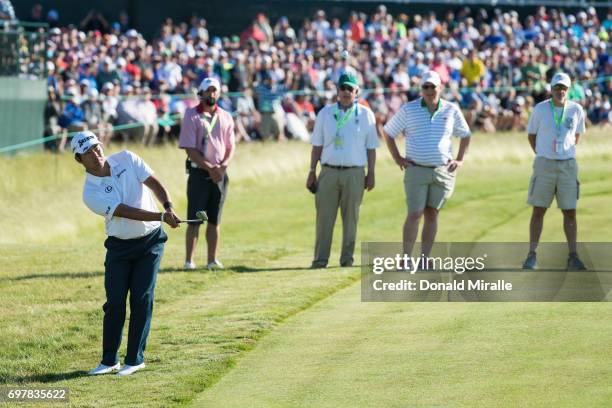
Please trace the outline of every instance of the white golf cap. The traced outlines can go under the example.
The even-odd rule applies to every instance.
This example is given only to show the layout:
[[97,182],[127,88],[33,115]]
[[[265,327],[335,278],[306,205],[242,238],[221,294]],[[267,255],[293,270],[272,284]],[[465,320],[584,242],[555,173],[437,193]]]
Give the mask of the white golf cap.
[[109,82],[106,82],[102,87],[102,89],[103,91],[108,90],[113,90],[114,88],[114,87],[113,83]]
[[211,86],[218,90],[222,90],[219,82],[216,78],[210,77],[206,77],[200,84],[198,90],[204,91],[208,90]]
[[551,83],[551,87],[553,87],[558,84],[562,84],[568,88],[571,86],[571,81],[570,76],[564,73],[560,72],[556,74],[552,77]]
[[90,131],[84,131],[76,134],[73,138],[71,142],[71,147],[74,154],[84,154],[94,146],[100,144],[100,142],[96,135]]
[[426,83],[430,83],[438,87],[441,85],[441,81],[440,77],[438,73],[434,71],[427,71],[427,72],[423,74],[423,76],[421,80],[421,86],[425,85]]

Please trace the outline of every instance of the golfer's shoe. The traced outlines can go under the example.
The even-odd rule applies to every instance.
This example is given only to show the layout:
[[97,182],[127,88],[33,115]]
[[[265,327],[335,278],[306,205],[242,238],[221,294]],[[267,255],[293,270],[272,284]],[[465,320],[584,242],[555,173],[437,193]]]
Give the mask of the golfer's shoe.
[[313,261],[310,267],[310,269],[322,269],[327,267],[327,262],[317,261]]
[[145,368],[145,364],[144,362],[140,364],[135,366],[127,365],[127,364],[122,367],[117,373],[118,376],[126,376],[130,375],[139,370]]
[[529,251],[527,257],[523,263],[522,268],[522,269],[527,270],[532,270],[536,269],[537,263],[537,259],[536,252],[534,251]]
[[96,367],[88,372],[88,375],[98,375],[107,374],[120,369],[121,368],[120,363],[116,364],[112,366],[108,366],[103,364],[100,364]]
[[224,267],[222,263],[218,260],[215,260],[207,264],[207,269],[212,270],[217,270],[224,269]]
[[588,270],[587,269],[583,262],[579,259],[578,255],[574,253],[569,255],[567,263],[567,270],[580,271]]
[[196,268],[196,264],[194,262],[190,262],[186,261],[183,266],[183,270],[195,270]]

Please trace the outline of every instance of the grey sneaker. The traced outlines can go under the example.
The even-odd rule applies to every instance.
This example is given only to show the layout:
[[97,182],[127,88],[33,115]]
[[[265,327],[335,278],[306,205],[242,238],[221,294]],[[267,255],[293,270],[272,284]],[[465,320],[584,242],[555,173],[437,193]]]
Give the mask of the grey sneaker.
[[567,263],[567,270],[572,270],[576,271],[577,270],[582,271],[587,270],[587,269],[583,262],[581,261],[576,253],[574,253],[569,255]]
[[522,269],[527,270],[532,270],[536,269],[537,263],[536,251],[529,251],[528,255],[523,264]]

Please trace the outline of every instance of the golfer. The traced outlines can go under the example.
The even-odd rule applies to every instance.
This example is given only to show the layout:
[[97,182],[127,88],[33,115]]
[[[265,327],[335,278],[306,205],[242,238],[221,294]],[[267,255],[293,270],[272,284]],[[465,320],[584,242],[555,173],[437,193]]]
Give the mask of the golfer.
[[[357,78],[351,73],[345,73],[340,76],[337,86],[338,92],[338,102],[324,107],[317,115],[313,132],[310,168],[305,187],[316,193],[316,235],[314,257],[311,268],[326,268],[330,254],[334,226],[339,207],[342,216],[343,232],[340,265],[345,267],[352,266],[354,261],[353,255],[355,246],[360,206],[363,198],[364,188],[370,191],[375,187],[375,173],[376,149],[379,145],[374,114],[370,109],[357,103],[359,88]],[[316,167],[320,160],[322,169],[317,180]],[[367,163],[367,176],[364,170]]]
[[535,269],[537,262],[536,252],[543,226],[544,215],[555,197],[563,215],[563,225],[569,249],[569,256],[566,267],[570,270],[586,270],[585,266],[577,254],[577,230],[576,211],[579,194],[578,168],[575,158],[577,145],[581,136],[585,131],[585,116],[583,108],[577,103],[567,100],[567,94],[571,84],[571,78],[565,73],[556,73],[551,80],[552,98],[543,101],[536,105],[529,120],[527,129],[529,142],[536,155],[533,165],[533,173],[530,181],[527,203],[533,207],[530,225],[530,250],[523,264],[523,269]]
[[[405,254],[411,255],[418,232],[420,221],[424,215],[424,223],[421,236],[422,244],[422,254],[427,258],[433,245],[437,230],[438,213],[454,191],[457,168],[461,167],[470,141],[471,132],[458,106],[441,98],[442,85],[439,75],[433,71],[427,71],[421,79],[421,93],[422,97],[405,104],[401,108],[384,127],[383,135],[388,148],[394,160],[404,172],[404,186],[408,210],[403,229],[403,248]],[[401,134],[405,134],[405,158],[399,152],[394,139]],[[453,160],[451,135],[461,138],[457,157]]]
[[[105,244],[107,251],[105,261],[105,281],[106,301],[104,308],[102,361],[97,367],[90,371],[90,375],[106,374],[118,370],[118,375],[129,375],[144,367],[144,352],[151,322],[156,278],[167,237],[160,225],[165,222],[173,228],[177,227],[180,220],[174,213],[168,192],[153,174],[152,170],[139,156],[125,150],[105,158],[100,141],[92,132],[86,131],[75,135],[70,143],[76,161],[85,168],[86,176],[83,193],[83,201],[91,211],[104,217],[107,237]],[[127,349],[123,368],[119,363],[118,355],[126,313],[126,300],[130,291],[130,318]],[[153,195],[163,204],[166,212],[158,212]]]
[[[205,210],[208,216],[208,222],[206,228],[207,254],[207,269],[222,269],[224,265],[217,259],[217,252],[220,235],[220,225],[223,206],[228,193],[229,181],[227,169],[235,150],[235,125],[231,114],[218,106],[221,89],[219,81],[209,76],[200,83],[198,94],[201,103],[195,107],[186,110],[182,123],[179,141],[179,147],[187,152],[187,171],[189,175],[187,185],[188,219],[195,219],[197,210]],[[184,269],[196,269],[194,255],[199,235],[200,223],[189,223],[186,232],[186,252]]]

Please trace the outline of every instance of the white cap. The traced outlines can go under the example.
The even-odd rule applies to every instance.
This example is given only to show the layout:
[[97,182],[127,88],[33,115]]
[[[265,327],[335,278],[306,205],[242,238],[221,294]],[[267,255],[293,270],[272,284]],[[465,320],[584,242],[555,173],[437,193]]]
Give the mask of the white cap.
[[558,84],[562,84],[568,88],[571,86],[571,80],[569,76],[569,75],[560,72],[556,74],[552,77],[551,83],[551,87],[553,87]]
[[106,82],[102,87],[102,90],[113,90],[114,88],[114,84],[110,82]]
[[94,87],[93,87],[89,89],[87,93],[88,97],[93,99],[98,97],[99,95],[99,94],[98,90]]
[[76,134],[73,138],[71,142],[71,147],[74,154],[84,154],[94,146],[100,144],[100,142],[96,135],[90,131],[84,131]]
[[425,85],[426,83],[430,83],[438,87],[441,85],[441,80],[438,73],[434,71],[427,71],[427,72],[423,74],[423,76],[421,80],[421,86]]
[[216,78],[210,77],[206,77],[200,84],[198,90],[200,91],[204,91],[208,90],[211,86],[216,88],[217,90],[221,90],[221,87],[219,82]]

